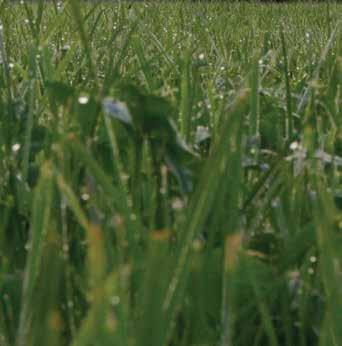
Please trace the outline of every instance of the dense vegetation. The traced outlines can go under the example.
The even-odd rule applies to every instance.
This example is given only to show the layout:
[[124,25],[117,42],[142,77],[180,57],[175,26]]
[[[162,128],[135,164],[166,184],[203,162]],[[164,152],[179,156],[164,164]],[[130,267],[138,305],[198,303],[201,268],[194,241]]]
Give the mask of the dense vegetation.
[[342,346],[341,237],[342,225],[341,6],[336,3],[276,5],[201,3],[85,4],[76,0],[13,4],[0,0],[0,345],[34,346],[45,345],[196,346],[307,345]]

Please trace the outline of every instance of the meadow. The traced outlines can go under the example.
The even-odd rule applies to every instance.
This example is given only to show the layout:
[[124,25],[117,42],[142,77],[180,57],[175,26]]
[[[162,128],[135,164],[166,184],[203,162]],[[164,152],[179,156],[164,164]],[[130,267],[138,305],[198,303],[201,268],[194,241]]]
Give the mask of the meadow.
[[0,346],[35,346],[215,346],[342,346],[342,96],[341,4],[336,2],[276,4],[213,2],[83,2],[79,0],[22,2],[0,1]]

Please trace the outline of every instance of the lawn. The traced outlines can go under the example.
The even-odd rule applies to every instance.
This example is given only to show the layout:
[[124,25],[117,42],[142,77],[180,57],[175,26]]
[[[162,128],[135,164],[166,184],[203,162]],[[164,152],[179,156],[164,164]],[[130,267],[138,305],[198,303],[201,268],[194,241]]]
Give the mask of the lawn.
[[254,2],[84,2],[79,0],[22,2],[0,0],[0,346],[216,346],[342,346],[342,39],[342,4],[328,1],[321,3],[262,4]]

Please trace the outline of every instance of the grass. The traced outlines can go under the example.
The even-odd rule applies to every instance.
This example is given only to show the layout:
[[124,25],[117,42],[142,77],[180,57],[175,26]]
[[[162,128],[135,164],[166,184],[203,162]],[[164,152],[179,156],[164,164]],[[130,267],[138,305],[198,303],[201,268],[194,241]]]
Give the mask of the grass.
[[341,12],[342,6],[334,2],[281,4],[233,3],[86,3],[75,0],[15,4],[1,0],[0,8],[0,345],[32,346],[47,345],[194,346],[269,345],[273,346],[342,345],[341,242],[342,220]]

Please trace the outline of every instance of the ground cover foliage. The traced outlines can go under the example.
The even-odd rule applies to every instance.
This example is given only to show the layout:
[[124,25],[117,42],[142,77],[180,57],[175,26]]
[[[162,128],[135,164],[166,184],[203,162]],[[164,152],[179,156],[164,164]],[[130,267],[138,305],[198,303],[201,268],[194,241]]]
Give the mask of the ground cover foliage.
[[122,346],[239,345],[342,345],[341,242],[342,216],[341,47],[341,5],[332,2],[321,4],[264,5],[249,3],[178,3],[86,4],[76,0],[12,4],[10,0],[0,2],[0,345],[9,345],[118,345]]

